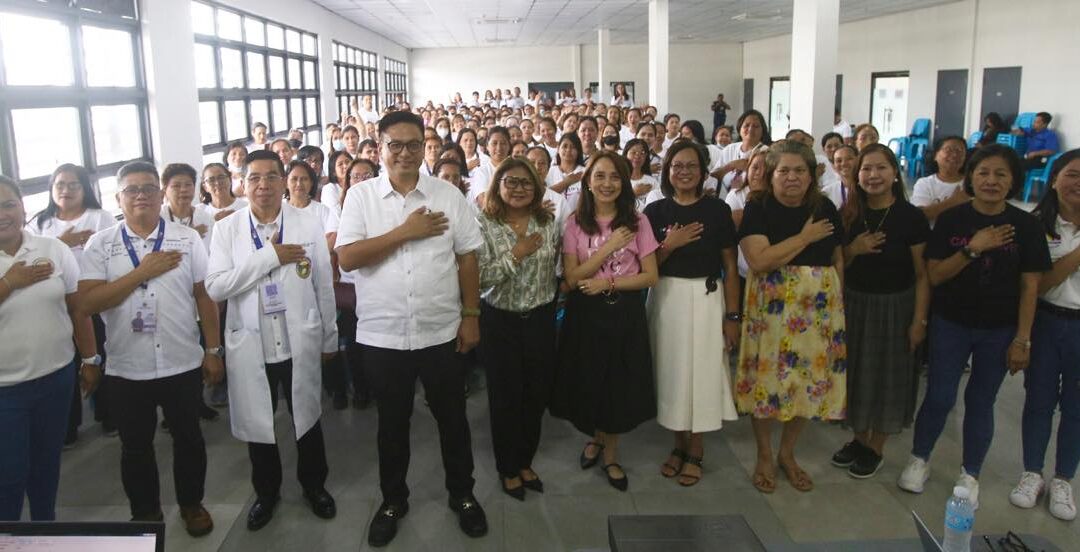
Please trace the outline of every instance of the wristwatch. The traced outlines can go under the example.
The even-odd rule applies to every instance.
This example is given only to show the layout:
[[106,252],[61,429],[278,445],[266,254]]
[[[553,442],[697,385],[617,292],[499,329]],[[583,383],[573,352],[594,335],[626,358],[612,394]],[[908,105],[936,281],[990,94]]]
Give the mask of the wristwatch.
[[101,362],[102,362],[102,358],[100,354],[95,354],[94,356],[81,359],[81,364],[85,365],[96,366],[100,366]]
[[742,318],[741,313],[737,312],[729,312],[724,315],[726,321],[737,322],[741,322]]
[[964,256],[970,260],[974,260],[979,258],[980,254],[976,252],[969,247],[965,245],[961,250]]
[[225,354],[224,346],[217,346],[219,347],[206,348],[204,353],[213,355],[219,358],[224,358]]
[[481,313],[480,308],[475,308],[463,307],[461,310],[461,316],[466,317],[479,317]]

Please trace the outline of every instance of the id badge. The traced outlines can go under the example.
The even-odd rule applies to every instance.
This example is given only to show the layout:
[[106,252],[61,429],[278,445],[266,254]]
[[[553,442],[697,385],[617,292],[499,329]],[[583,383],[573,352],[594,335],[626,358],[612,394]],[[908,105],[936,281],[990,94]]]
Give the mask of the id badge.
[[260,295],[262,306],[263,314],[274,314],[282,312],[286,310],[285,300],[282,291],[281,284],[277,282],[264,283],[260,287]]
[[131,328],[134,333],[154,333],[156,330],[156,298],[148,294],[144,294],[135,298],[131,322]]

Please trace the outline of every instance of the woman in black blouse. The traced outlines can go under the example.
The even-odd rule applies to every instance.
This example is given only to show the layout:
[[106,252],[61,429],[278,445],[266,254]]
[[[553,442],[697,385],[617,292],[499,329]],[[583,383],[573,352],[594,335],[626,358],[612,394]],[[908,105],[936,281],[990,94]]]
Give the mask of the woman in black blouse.
[[850,476],[861,479],[872,477],[881,468],[883,448],[888,436],[898,433],[913,421],[918,383],[914,351],[925,338],[930,289],[923,256],[930,229],[925,215],[907,201],[898,163],[892,151],[884,145],[874,144],[861,151],[855,168],[858,184],[843,211],[846,234],[844,253],[845,264],[845,311],[847,326],[848,376],[847,380],[848,400],[846,426],[853,430],[854,438],[832,457],[832,465],[847,469]]
[[766,189],[752,195],[744,211],[740,229],[740,246],[749,264],[736,383],[736,404],[739,412],[751,414],[758,452],[753,485],[764,494],[775,491],[775,467],[770,436],[772,418],[784,422],[777,462],[795,489],[806,492],[813,488],[812,478],[795,462],[794,447],[807,419],[838,420],[844,418],[846,378],[842,286],[843,259],[840,235],[842,224],[833,203],[822,195],[817,183],[816,161],[813,151],[801,143],[787,142],[771,148],[766,161]]
[[934,287],[932,303],[934,313],[930,327],[930,362],[926,394],[916,419],[912,456],[897,483],[904,490],[920,494],[929,475],[929,457],[954,404],[966,361],[972,356],[971,373],[966,386],[963,428],[963,466],[956,485],[969,488],[972,503],[978,507],[978,477],[994,433],[993,410],[996,396],[1007,372],[1015,373],[1028,367],[1031,334],[1041,273],[1051,269],[1047,243],[1038,219],[1006,201],[1017,193],[1024,180],[1019,156],[1009,147],[994,144],[976,150],[970,159],[963,186],[973,200],[939,214],[926,252],[930,282]]
[[[644,212],[661,247],[656,254],[661,278],[649,295],[647,308],[658,397],[657,421],[674,432],[675,446],[660,472],[667,478],[678,476],[678,484],[685,486],[695,485],[702,478],[703,433],[720,429],[724,421],[737,419],[728,372],[727,354],[737,342],[739,314],[739,280],[736,264],[736,232],[730,209],[723,201],[702,193],[709,163],[703,148],[690,141],[680,139],[669,149],[663,164],[660,188],[666,198],[649,204]],[[723,292],[717,294],[717,280],[722,280]]]

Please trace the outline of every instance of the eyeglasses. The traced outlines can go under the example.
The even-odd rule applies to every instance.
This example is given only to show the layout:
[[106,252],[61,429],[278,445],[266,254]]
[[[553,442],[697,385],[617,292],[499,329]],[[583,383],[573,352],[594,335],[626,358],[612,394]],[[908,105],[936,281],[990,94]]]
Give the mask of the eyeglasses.
[[215,185],[224,185],[229,183],[231,179],[228,175],[217,175],[219,176],[208,177],[203,180],[204,184]]
[[363,173],[355,174],[350,175],[350,183],[358,183],[372,178],[374,176],[369,172],[365,172]]
[[533,188],[534,184],[531,179],[519,177],[503,177],[500,182],[503,187],[509,190],[530,190]]
[[699,169],[700,165],[696,163],[674,163],[670,166],[673,173],[680,172],[694,172]]
[[1008,531],[1005,537],[998,538],[998,544],[1005,552],[1035,552],[1033,548],[1028,547],[1020,538],[1020,537],[1011,531]]
[[141,195],[145,195],[149,197],[155,197],[160,191],[160,187],[153,185],[148,185],[144,186],[137,186],[127,187],[119,191],[127,198],[135,198]]
[[270,185],[276,184],[282,180],[281,175],[273,173],[267,175],[253,174],[249,174],[246,179],[248,183],[254,186],[258,186],[264,182]]
[[394,141],[383,142],[384,144],[393,154],[399,154],[406,149],[411,153],[419,153],[423,148],[423,142],[419,141],[404,142]]

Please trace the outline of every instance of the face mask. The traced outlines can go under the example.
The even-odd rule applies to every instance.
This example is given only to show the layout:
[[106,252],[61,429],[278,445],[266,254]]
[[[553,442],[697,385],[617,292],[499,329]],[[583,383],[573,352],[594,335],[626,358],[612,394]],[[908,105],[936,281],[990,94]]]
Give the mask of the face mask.
[[443,127],[438,127],[436,130],[437,135],[441,138],[444,139],[448,136],[450,131],[447,128]]
[[341,151],[345,149],[345,146],[343,141],[339,139],[340,140],[333,140],[332,143],[333,148],[337,151]]
[[229,164],[229,171],[232,173],[242,173],[243,171],[243,167],[241,166],[237,166]]

